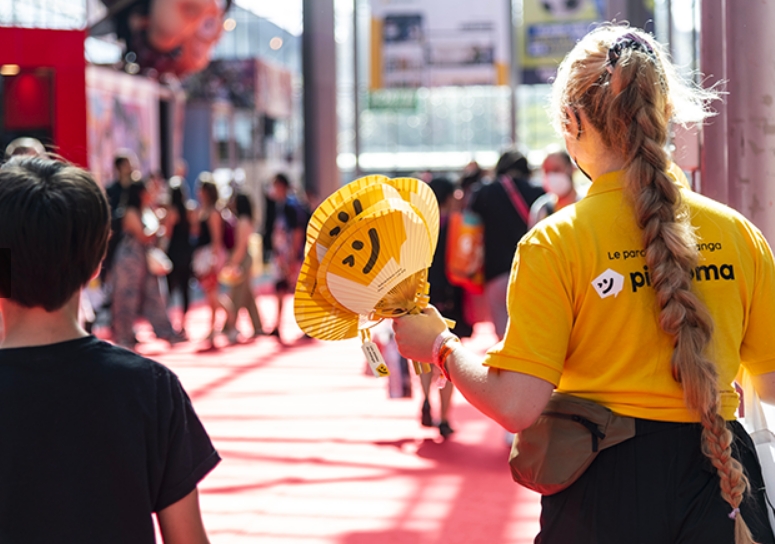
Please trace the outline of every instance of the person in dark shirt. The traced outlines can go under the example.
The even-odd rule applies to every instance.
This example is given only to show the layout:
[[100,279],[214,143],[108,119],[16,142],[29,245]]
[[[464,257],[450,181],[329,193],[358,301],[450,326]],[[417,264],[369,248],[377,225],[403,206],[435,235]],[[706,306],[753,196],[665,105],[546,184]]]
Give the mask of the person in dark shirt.
[[302,263],[306,228],[311,213],[304,209],[294,193],[289,180],[284,174],[278,173],[272,181],[272,198],[267,201],[267,222],[265,223],[264,236],[270,240],[276,273],[275,289],[277,301],[277,321],[275,327],[269,334],[274,336],[282,343],[280,332],[280,325],[283,313],[284,301],[287,294],[293,293]]
[[129,154],[119,153],[114,160],[114,166],[117,178],[106,187],[106,191],[112,220],[111,227],[111,236],[109,240],[107,252],[102,268],[103,276],[110,272],[115,252],[122,235],[121,224],[129,188],[133,181],[139,179],[139,175],[134,175],[134,168]]
[[182,303],[181,308],[182,312],[179,329],[179,334],[184,335],[186,331],[185,325],[190,303],[191,292],[190,283],[192,275],[191,264],[193,252],[193,247],[191,243],[192,219],[193,212],[189,209],[185,180],[181,177],[175,176],[169,181],[169,192],[170,200],[165,218],[165,234],[168,238],[167,253],[173,264],[173,269],[167,276],[168,286],[170,297],[179,290],[181,294]]
[[[432,263],[428,270],[429,294],[430,301],[445,317],[455,322],[454,333],[460,337],[471,337],[474,328],[465,320],[463,288],[450,283],[447,277],[446,266],[446,256],[449,216],[455,204],[455,184],[446,177],[434,177],[429,184],[439,204],[440,224],[438,242]],[[439,390],[439,414],[438,427],[441,436],[446,439],[454,432],[449,422],[449,413],[454,386],[448,381]],[[438,370],[434,365],[433,372],[419,374],[423,392],[423,402],[421,410],[421,425],[428,427],[434,426],[430,398],[431,382],[440,375]]]
[[[530,183],[529,179],[531,174],[527,159],[517,150],[509,150],[502,155],[496,165],[495,178],[488,183],[481,184],[471,197],[470,208],[481,217],[484,225],[484,260],[485,294],[498,338],[503,339],[508,318],[506,306],[506,294],[512,262],[518,242],[526,233],[528,229],[530,206],[544,193],[543,189]],[[518,204],[521,197],[524,209]]]
[[152,514],[156,513],[164,542],[208,543],[199,509],[197,484],[220,460],[176,375],[162,365],[87,334],[77,323],[80,289],[98,274],[110,233],[109,205],[104,193],[88,172],[63,162],[41,158],[15,158],[0,167],[0,247],[11,248],[11,287],[0,294],[0,311],[5,317],[6,335],[0,347],[0,433],[5,447],[0,448],[0,542],[32,544],[139,544],[155,542]]

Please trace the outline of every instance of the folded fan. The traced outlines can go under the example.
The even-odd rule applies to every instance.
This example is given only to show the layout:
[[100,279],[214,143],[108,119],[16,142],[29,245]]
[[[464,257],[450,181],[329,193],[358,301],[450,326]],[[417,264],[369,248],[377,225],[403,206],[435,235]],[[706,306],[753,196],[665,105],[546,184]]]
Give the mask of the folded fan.
[[[438,239],[439,213],[436,198],[427,183],[411,178],[390,179],[383,176],[370,176],[353,181],[327,198],[315,211],[308,226],[304,260],[296,287],[294,309],[297,323],[310,336],[324,340],[337,340],[361,336],[365,344],[370,339],[369,328],[381,320],[411,313],[419,313],[428,303],[427,269],[431,264]],[[429,365],[415,366],[416,372],[429,371]],[[385,368],[375,373],[386,375]]]

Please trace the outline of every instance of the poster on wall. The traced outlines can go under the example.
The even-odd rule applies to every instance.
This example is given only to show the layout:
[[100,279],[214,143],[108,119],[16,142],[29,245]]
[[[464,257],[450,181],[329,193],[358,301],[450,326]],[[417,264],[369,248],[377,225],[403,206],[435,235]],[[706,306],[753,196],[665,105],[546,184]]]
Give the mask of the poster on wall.
[[371,32],[371,89],[480,85],[507,85],[510,59],[510,16],[508,0],[478,0],[474,11],[469,0],[371,0],[372,25]]
[[605,0],[523,0],[523,24],[518,39],[522,72],[521,84],[536,84],[547,83],[555,75],[557,67],[564,57],[582,37],[603,20],[605,13]]
[[143,175],[159,169],[160,161],[159,128],[159,84],[144,78],[137,78],[106,68],[90,66],[86,70],[88,164],[97,181],[103,185],[108,185],[115,175],[113,161],[118,151],[131,151],[137,159],[137,166]]

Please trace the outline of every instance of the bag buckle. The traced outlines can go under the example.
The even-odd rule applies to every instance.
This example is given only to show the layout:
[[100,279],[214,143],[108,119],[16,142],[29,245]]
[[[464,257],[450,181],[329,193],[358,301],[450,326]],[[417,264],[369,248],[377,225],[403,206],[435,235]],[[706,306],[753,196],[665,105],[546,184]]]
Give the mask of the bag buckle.
[[585,417],[574,414],[567,414],[559,412],[549,411],[543,413],[543,415],[567,419],[581,424],[591,433],[592,443],[592,452],[598,452],[599,444],[599,440],[605,439],[606,435],[599,429],[598,425]]

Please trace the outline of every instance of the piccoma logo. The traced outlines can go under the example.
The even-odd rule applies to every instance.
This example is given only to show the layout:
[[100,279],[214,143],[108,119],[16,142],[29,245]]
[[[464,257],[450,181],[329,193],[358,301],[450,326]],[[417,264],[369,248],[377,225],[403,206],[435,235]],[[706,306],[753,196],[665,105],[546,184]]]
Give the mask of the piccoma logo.
[[[698,266],[691,270],[691,279],[698,282],[709,281],[731,281],[735,280],[735,273],[733,264],[710,264],[706,265]],[[635,293],[642,288],[651,286],[651,277],[649,271],[648,266],[644,266],[642,271],[631,272],[629,275],[632,292]]]
[[624,285],[624,276],[609,268],[591,282],[593,286],[600,298],[606,298],[610,296],[617,297],[622,290]]

